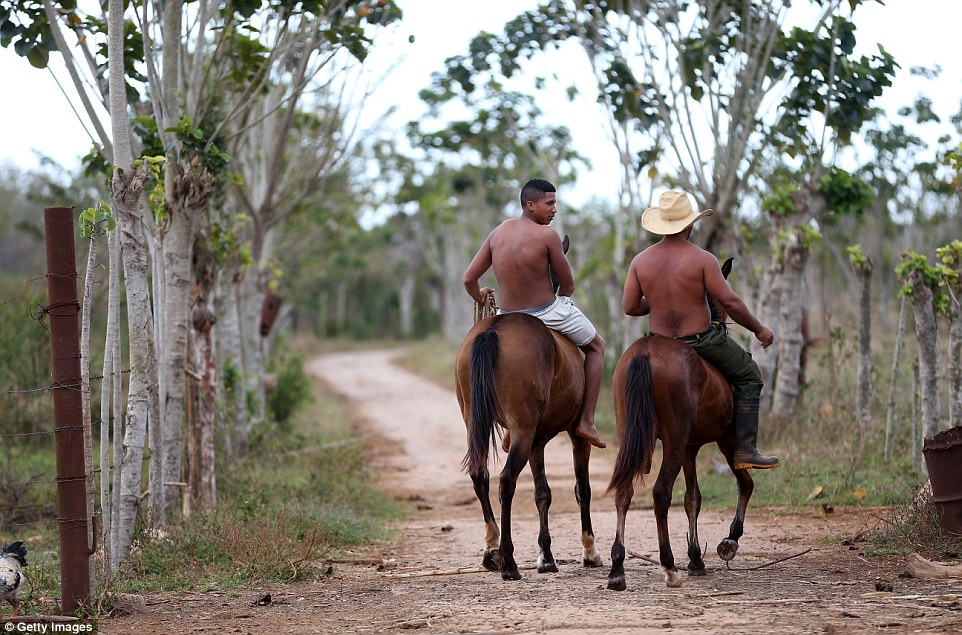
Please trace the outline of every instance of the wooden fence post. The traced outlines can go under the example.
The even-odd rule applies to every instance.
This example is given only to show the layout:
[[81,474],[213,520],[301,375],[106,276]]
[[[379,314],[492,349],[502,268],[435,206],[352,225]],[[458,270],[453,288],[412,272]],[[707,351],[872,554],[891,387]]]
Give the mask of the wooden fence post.
[[80,607],[90,603],[90,584],[87,499],[85,482],[84,445],[81,391],[79,320],[80,305],[78,299],[73,207],[59,207],[44,209],[49,304],[45,310],[50,319],[51,351],[55,426],[54,431],[56,452],[58,516],[61,572],[61,612],[72,615]]

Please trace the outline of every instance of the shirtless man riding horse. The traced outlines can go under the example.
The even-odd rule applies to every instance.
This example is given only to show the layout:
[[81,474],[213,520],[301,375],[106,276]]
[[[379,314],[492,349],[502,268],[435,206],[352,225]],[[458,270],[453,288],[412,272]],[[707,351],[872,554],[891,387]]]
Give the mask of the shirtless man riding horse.
[[[570,296],[574,289],[574,279],[558,233],[548,227],[557,212],[556,188],[549,182],[541,179],[531,179],[522,188],[520,198],[522,213],[519,218],[504,221],[488,235],[464,274],[464,285],[469,295],[481,306],[493,304],[494,288],[480,287],[479,279],[492,265],[500,288],[500,313],[526,312],[542,320],[548,327],[564,334],[584,352],[584,399],[579,423],[575,433],[600,448],[606,447],[594,423],[594,415],[599,395],[604,359],[605,343],[592,324],[572,302]],[[552,288],[549,267],[554,271],[560,285],[556,296]]]
[[777,457],[759,455],[756,449],[760,395],[763,384],[758,366],[747,352],[729,336],[725,324],[711,321],[706,295],[717,301],[734,321],[751,331],[765,349],[773,343],[774,333],[753,315],[739,296],[734,293],[723,276],[717,258],[689,241],[695,221],[714,212],[710,209],[696,214],[685,192],[666,192],[660,196],[658,206],[646,210],[641,218],[644,229],[664,237],[637,255],[630,264],[623,293],[623,310],[628,315],[638,316],[649,315],[649,325],[652,335],[675,338],[688,344],[703,358],[723,373],[733,387],[733,420],[736,442],[734,469],[766,469],[780,466]]

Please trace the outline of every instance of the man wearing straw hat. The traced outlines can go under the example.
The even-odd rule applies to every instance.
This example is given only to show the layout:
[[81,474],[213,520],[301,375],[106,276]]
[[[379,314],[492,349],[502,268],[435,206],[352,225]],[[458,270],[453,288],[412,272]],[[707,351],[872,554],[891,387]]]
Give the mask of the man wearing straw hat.
[[630,265],[623,292],[623,308],[626,315],[638,316],[649,315],[649,327],[652,335],[675,338],[687,343],[702,357],[721,371],[732,385],[734,406],[733,421],[736,439],[734,465],[735,469],[765,469],[779,466],[777,457],[759,455],[756,449],[759,413],[759,398],[763,384],[759,368],[750,355],[729,336],[724,323],[711,321],[707,298],[708,294],[724,308],[732,319],[752,332],[765,349],[774,341],[773,332],[758,321],[739,296],[734,293],[722,275],[717,258],[689,241],[695,221],[713,213],[713,209],[695,213],[686,192],[665,192],[660,196],[658,206],[647,209],[642,216],[642,227],[664,238],[635,256]]

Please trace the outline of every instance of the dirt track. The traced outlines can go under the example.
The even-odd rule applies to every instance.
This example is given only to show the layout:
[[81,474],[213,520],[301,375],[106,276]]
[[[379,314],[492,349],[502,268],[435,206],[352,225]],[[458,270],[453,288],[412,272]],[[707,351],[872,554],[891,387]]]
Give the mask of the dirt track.
[[[708,544],[708,576],[688,579],[682,589],[666,589],[660,568],[633,557],[626,562],[627,590],[620,593],[605,589],[615,520],[612,500],[602,496],[616,449],[595,450],[592,457],[593,525],[606,566],[596,570],[581,567],[580,524],[574,499],[570,447],[566,437],[548,444],[547,473],[554,497],[550,516],[553,549],[561,572],[547,575],[523,568],[520,582],[504,582],[496,573],[437,574],[480,565],[484,531],[470,479],[458,469],[464,450],[464,431],[454,394],[392,365],[392,351],[374,351],[323,356],[309,362],[308,369],[354,403],[383,488],[417,508],[394,544],[374,545],[355,555],[357,564],[334,563],[333,575],[315,583],[252,589],[236,598],[221,593],[148,596],[146,612],[100,621],[101,633],[367,633],[548,632],[558,635],[570,633],[687,633],[962,632],[962,581],[929,581],[900,577],[906,567],[902,557],[864,557],[859,538],[878,525],[884,510],[844,508],[824,517],[749,507],[745,535],[731,571],[714,554],[714,547],[727,533],[731,510],[703,511],[698,532]],[[519,566],[535,561],[538,526],[530,475],[525,471],[515,499],[514,538]],[[657,543],[648,494],[639,492],[628,518],[627,547],[634,553],[657,557]],[[672,509],[670,520],[675,559],[684,566],[686,521],[683,512]],[[759,569],[745,570],[808,549],[804,555]],[[270,592],[272,604],[255,607],[256,600]],[[877,587],[892,586],[892,592],[878,592]]]

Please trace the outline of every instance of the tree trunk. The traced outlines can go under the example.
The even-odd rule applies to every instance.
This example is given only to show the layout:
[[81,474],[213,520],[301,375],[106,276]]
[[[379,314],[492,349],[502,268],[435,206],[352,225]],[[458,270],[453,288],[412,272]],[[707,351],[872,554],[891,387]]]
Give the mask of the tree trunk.
[[951,318],[949,333],[948,357],[949,415],[948,428],[962,426],[962,286],[954,286],[953,291]]
[[935,315],[932,289],[925,283],[921,271],[910,271],[907,278],[912,290],[912,301],[915,320],[915,328],[919,349],[919,383],[918,388],[921,404],[921,425],[923,438],[929,438],[938,433],[941,421],[941,410],[938,369],[938,332]]
[[404,272],[401,277],[398,289],[399,319],[400,333],[401,337],[407,339],[411,338],[414,334],[413,313],[414,300],[416,287],[416,275],[413,267],[404,267]]
[[[92,514],[96,507],[96,486],[94,475],[92,457],[92,432],[89,360],[90,340],[90,325],[93,272],[96,262],[98,229],[95,225],[92,230],[85,271],[81,317],[80,356],[82,421],[84,445],[84,472],[86,476],[86,488],[87,508]],[[94,523],[88,523],[88,553],[93,554],[95,542]],[[96,589],[95,562],[92,557],[88,561],[90,581],[90,588]]]
[[158,412],[156,418],[152,415],[149,430],[149,502],[148,525],[153,528],[162,527],[165,523],[165,513],[163,489],[163,467],[164,461],[163,424],[166,408],[165,398],[166,392],[166,374],[162,370],[164,366],[164,355],[167,348],[165,342],[166,330],[163,323],[164,307],[166,300],[164,266],[162,254],[162,235],[150,240],[150,234],[145,234],[151,248],[150,259],[152,278],[154,283],[152,303],[154,314],[157,318],[154,323],[154,340],[156,347]]
[[775,389],[772,398],[772,412],[778,415],[790,415],[795,411],[799,396],[799,386],[798,381],[801,355],[804,342],[801,325],[802,315],[802,300],[805,271],[810,252],[805,245],[803,231],[798,227],[786,240],[782,253],[781,301],[779,318],[778,355]]
[[893,429],[893,416],[896,398],[896,383],[904,339],[907,300],[904,295],[900,303],[900,307],[895,347],[889,385],[889,397],[886,414],[886,421],[884,445],[884,457],[886,462],[891,461],[894,430]]
[[760,322],[768,326],[776,333],[776,345],[765,350],[754,336],[750,341],[749,349],[760,370],[763,383],[769,389],[762,392],[760,403],[762,411],[767,412],[771,410],[776,379],[776,371],[779,358],[780,342],[782,335],[780,324],[780,314],[779,309],[781,302],[784,264],[782,258],[778,257],[773,253],[765,273],[761,279],[760,301],[758,305],[757,316]]
[[165,350],[164,357],[165,388],[162,439],[163,468],[163,514],[175,507],[181,493],[183,453],[183,431],[185,411],[187,354],[190,321],[189,306],[192,283],[192,262],[193,244],[199,219],[209,200],[213,180],[211,174],[196,156],[185,164],[167,168],[166,180],[168,217],[162,243],[164,265],[165,313],[163,323],[166,333],[164,337]]
[[859,418],[860,433],[865,437],[871,418],[872,387],[871,383],[872,367],[871,342],[871,290],[873,263],[870,258],[866,258],[858,263],[853,263],[856,275],[860,281],[859,324],[859,348],[860,352],[857,375],[858,383],[856,410]]
[[[129,551],[141,499],[142,461],[147,432],[148,416],[158,414],[157,373],[153,335],[153,318],[151,311],[145,246],[141,234],[141,210],[144,176],[143,170],[131,171],[132,158],[125,86],[123,45],[124,25],[122,0],[110,0],[108,7],[108,39],[109,95],[115,171],[110,185],[117,215],[126,289],[130,351],[130,373],[126,416],[120,457],[115,456],[114,470],[119,470],[118,486],[115,490],[115,540],[113,554],[117,567]],[[120,370],[119,342],[112,355],[114,368]],[[119,373],[115,378],[115,400],[119,413],[120,400],[117,396],[120,386]]]
[[183,210],[171,210],[169,224],[162,241],[165,276],[164,284],[166,297],[162,327],[165,331],[163,365],[165,393],[162,397],[164,405],[161,435],[163,515],[160,524],[166,524],[166,513],[176,505],[180,492],[179,484],[182,479],[182,453],[185,410],[188,333],[188,308],[191,272],[191,244],[193,240],[193,215]]
[[440,282],[442,298],[441,311],[442,333],[445,340],[452,342],[460,342],[471,326],[473,321],[473,302],[463,289],[463,273],[467,266],[465,237],[454,228],[447,226],[442,229],[444,265]]
[[260,282],[261,274],[254,268],[249,268],[240,284],[239,312],[241,321],[242,359],[243,365],[241,390],[246,390],[247,398],[247,412],[240,429],[241,450],[250,433],[265,421],[266,413],[266,398],[264,390],[264,363],[259,326],[264,290]]
[[214,327],[217,357],[217,367],[223,379],[225,419],[219,429],[219,435],[224,452],[229,455],[233,454],[239,431],[245,426],[247,405],[245,384],[243,380],[244,374],[243,349],[241,342],[241,325],[238,310],[238,297],[241,275],[235,271],[221,270],[215,307],[215,313],[218,317]]
[[192,339],[193,367],[199,378],[192,385],[196,390],[195,406],[191,432],[193,452],[187,498],[192,512],[203,512],[216,508],[216,492],[214,442],[217,418],[217,366],[212,329],[217,320],[209,301],[214,264],[211,258],[198,257],[198,278],[191,296],[191,319],[194,335]]
[[926,473],[925,463],[921,459],[922,415],[922,411],[920,389],[920,366],[918,356],[912,363],[913,378],[912,427],[912,463],[915,470]]
[[[119,486],[120,466],[120,440],[124,434],[121,429],[123,420],[121,397],[123,393],[123,376],[118,372],[120,365],[115,362],[115,357],[120,357],[120,236],[116,229],[108,234],[107,245],[108,252],[107,283],[107,333],[104,339],[104,355],[103,378],[100,387],[100,485],[101,541],[104,551],[104,559],[110,572],[115,573],[120,567],[116,546],[117,538],[114,520],[114,496],[120,492],[119,487],[114,487],[111,496],[111,474],[114,482]],[[113,462],[110,455],[111,430],[113,430],[114,451]]]

